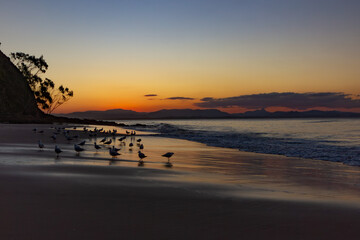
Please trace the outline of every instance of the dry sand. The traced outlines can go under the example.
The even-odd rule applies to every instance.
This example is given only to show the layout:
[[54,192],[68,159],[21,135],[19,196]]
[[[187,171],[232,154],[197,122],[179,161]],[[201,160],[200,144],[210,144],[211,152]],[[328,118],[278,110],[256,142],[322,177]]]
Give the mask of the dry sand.
[[[125,150],[118,161],[109,166],[109,156],[104,153],[89,152],[77,157],[72,151],[72,145],[59,137],[56,143],[66,150],[60,160],[56,159],[53,150],[39,152],[36,146],[36,140],[41,137],[47,147],[55,145],[49,137],[53,130],[47,125],[38,126],[46,131],[41,135],[32,133],[33,125],[12,125],[0,124],[0,239],[359,239],[360,207],[356,204],[359,199],[359,169],[334,163],[308,161],[284,158],[276,156],[243,153],[231,150],[207,147],[201,144],[180,140],[172,140],[155,137],[143,137],[149,158],[144,167],[136,167],[136,154]],[[163,165],[164,159],[154,157],[170,147],[175,151],[174,168],[166,169]],[[239,157],[239,167],[227,168],[235,156]],[[260,165],[259,161],[268,163]]]

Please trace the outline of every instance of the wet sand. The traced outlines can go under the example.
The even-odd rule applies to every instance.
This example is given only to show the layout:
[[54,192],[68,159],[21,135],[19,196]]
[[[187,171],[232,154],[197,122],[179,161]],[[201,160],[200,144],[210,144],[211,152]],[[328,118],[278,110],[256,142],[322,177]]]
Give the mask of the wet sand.
[[[335,163],[284,158],[279,156],[245,153],[229,149],[216,148],[181,140],[169,139],[153,136],[141,136],[145,146],[144,152],[149,156],[143,168],[137,166],[137,148],[130,152],[128,148],[122,149],[118,161],[111,161],[106,151],[96,152],[90,148],[93,140],[88,139],[87,151],[76,156],[72,149],[73,145],[60,137],[54,143],[49,137],[53,131],[50,126],[42,125],[37,127],[45,130],[44,134],[35,134],[30,130],[35,126],[29,125],[12,125],[0,124],[0,239],[219,239],[359,239],[358,227],[360,223],[359,188],[359,172],[358,168]],[[164,168],[165,160],[159,155],[169,150],[174,151],[174,168]],[[53,144],[58,144],[65,150],[58,160],[53,151]],[[40,137],[47,148],[39,153],[36,142]]]

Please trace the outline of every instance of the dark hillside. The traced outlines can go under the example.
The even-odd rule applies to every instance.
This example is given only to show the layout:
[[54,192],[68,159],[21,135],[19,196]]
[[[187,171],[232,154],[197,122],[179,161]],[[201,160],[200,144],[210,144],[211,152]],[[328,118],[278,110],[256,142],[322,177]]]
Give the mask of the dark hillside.
[[20,72],[12,63],[8,57],[0,51],[0,120],[5,121],[22,119],[26,122],[26,119],[32,119],[41,117],[44,115],[38,108],[32,92],[31,92],[30,88]]

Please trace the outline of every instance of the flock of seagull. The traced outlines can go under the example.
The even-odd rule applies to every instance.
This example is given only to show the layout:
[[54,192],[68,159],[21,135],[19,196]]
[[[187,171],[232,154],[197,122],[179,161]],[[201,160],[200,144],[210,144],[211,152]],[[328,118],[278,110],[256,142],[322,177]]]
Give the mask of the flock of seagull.
[[[82,133],[87,133],[90,138],[94,137],[96,138],[98,134],[108,134],[112,136],[109,140],[106,135],[99,143],[104,145],[103,146],[99,145],[95,140],[94,147],[96,151],[106,146],[109,150],[109,154],[112,158],[116,158],[117,156],[122,155],[118,152],[122,149],[114,147],[115,144],[117,133],[116,129],[105,131],[103,128],[99,129],[96,127],[92,130],[87,129],[87,127],[83,127]],[[55,131],[51,137],[55,142],[58,136],[62,131],[62,133],[68,141],[74,140],[80,137],[77,135],[70,136],[70,130],[66,130],[65,127],[58,128],[54,127]],[[117,140],[120,141],[120,145],[126,146],[126,143],[123,141],[128,137],[126,136],[131,136],[132,141],[128,144],[130,152],[134,146],[133,141],[135,139],[136,131],[126,131],[126,135],[120,137]],[[143,159],[147,157],[141,150],[144,149],[144,145],[140,142],[143,140],[140,137],[136,140],[138,148],[139,166],[143,165],[144,161]],[[86,141],[85,140],[77,144],[74,144],[74,149],[77,155],[80,155],[81,152],[85,151],[85,148],[81,147],[85,145]],[[172,152],[168,152],[160,156],[168,158],[167,159],[166,167],[172,167],[172,163],[170,162],[170,158],[175,154]],[[58,158],[61,153],[63,152],[59,146],[55,144],[55,152]],[[38,146],[42,151],[45,146],[40,139],[38,142]],[[33,130],[34,133],[44,133],[43,129],[39,131],[35,128]],[[111,147],[109,147],[113,142],[114,138],[114,145]],[[72,128],[76,131],[77,126]]]

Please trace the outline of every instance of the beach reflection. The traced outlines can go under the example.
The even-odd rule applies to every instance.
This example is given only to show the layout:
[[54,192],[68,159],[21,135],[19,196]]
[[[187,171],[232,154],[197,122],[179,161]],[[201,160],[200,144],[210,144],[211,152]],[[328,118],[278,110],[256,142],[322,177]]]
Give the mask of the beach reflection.
[[[43,165],[71,165],[94,166],[106,166],[110,168],[126,167],[148,169],[159,169],[167,174],[150,177],[168,181],[201,182],[231,186],[232,191],[223,192],[224,196],[230,193],[235,196],[242,196],[246,195],[252,197],[310,199],[334,199],[353,202],[360,202],[360,169],[338,163],[321,161],[291,158],[280,156],[241,152],[237,150],[206,146],[202,144],[183,140],[164,138],[157,136],[141,135],[134,137],[128,137],[123,143],[114,138],[111,145],[101,145],[101,149],[97,150],[93,147],[95,140],[99,145],[100,137],[86,138],[85,151],[76,156],[72,142],[58,143],[63,151],[58,159],[56,157],[53,148],[54,143],[46,142],[44,151],[39,152],[34,139],[31,144],[26,143],[20,144],[4,144],[0,146],[0,164]],[[135,142],[140,137],[145,148],[141,150],[146,156],[145,164],[139,164],[138,150],[140,146]],[[112,159],[107,149],[113,146],[120,149],[116,159]],[[167,158],[160,156],[170,151],[175,153],[171,160],[172,165],[167,165]],[[130,141],[135,143],[131,152],[129,146]]]

